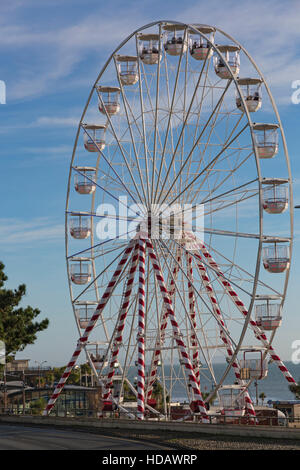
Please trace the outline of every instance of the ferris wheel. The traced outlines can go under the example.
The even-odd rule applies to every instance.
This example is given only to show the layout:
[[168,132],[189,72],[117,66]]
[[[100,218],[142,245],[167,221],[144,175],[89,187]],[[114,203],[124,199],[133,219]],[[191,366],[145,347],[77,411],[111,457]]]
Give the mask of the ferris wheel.
[[[91,90],[78,127],[70,168],[66,209],[66,255],[71,299],[79,335],[77,347],[44,413],[51,411],[80,353],[83,349],[96,378],[102,387],[104,406],[109,410],[115,407],[132,417],[159,416],[174,419],[188,419],[195,414],[202,422],[208,422],[207,402],[214,396],[223,413],[256,416],[248,389],[252,381],[266,378],[269,360],[276,363],[289,383],[294,381],[272,346],[275,335],[282,322],[291,258],[293,222],[291,175],[285,138],[277,109],[267,84],[253,59],[235,39],[214,26],[160,21],[139,28],[121,43],[108,59]],[[188,410],[179,411],[181,402],[188,403]]]

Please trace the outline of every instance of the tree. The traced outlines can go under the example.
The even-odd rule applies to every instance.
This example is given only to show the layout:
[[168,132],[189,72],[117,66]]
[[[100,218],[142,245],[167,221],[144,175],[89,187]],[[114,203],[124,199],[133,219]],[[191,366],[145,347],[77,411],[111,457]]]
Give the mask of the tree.
[[[211,405],[213,405],[214,401],[215,401],[217,396],[216,395],[215,393],[210,399],[208,403]],[[205,401],[208,397],[210,394],[210,392],[203,392],[202,395],[203,400]]]
[[289,386],[289,390],[294,394],[296,399],[300,399],[300,379],[297,384],[292,384]]
[[17,289],[11,290],[3,287],[8,278],[7,277],[4,272],[5,265],[0,261],[0,339],[4,341],[6,346],[6,356],[8,360],[14,356],[17,351],[21,351],[28,345],[34,343],[37,338],[37,333],[46,329],[49,324],[49,320],[45,319],[40,322],[36,321],[36,317],[41,313],[39,309],[28,306],[24,308],[19,306],[22,299],[26,294],[26,288],[25,284],[21,284]]
[[44,398],[39,398],[35,400],[30,402],[30,406],[31,412],[33,415],[41,415],[47,403],[46,402]]
[[263,406],[264,403],[265,398],[266,400],[266,396],[264,392],[263,392],[261,393],[260,393],[259,397],[261,400]]

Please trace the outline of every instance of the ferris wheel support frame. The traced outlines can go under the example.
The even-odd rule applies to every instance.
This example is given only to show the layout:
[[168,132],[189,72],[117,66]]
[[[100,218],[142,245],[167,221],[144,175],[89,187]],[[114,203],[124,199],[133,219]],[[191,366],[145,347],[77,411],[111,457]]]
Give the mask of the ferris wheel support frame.
[[[244,304],[238,296],[234,289],[232,287],[229,280],[227,280],[215,261],[210,254],[203,243],[199,242],[201,243],[201,251],[203,252],[203,256],[207,259],[210,266],[217,273],[218,279],[221,284],[226,290],[228,294],[244,317],[247,317],[249,313],[246,308]],[[255,336],[262,342],[264,347],[266,348],[266,352],[270,354],[271,358],[277,365],[285,377],[288,382],[293,383],[297,383],[281,360],[279,356],[275,353],[274,349],[268,340],[266,336],[258,326],[256,322],[250,318],[250,326],[254,332]]]
[[[128,278],[126,290],[122,307],[122,314],[120,317],[119,326],[117,330],[120,335],[117,339],[120,341],[126,318],[126,309],[128,306],[138,260],[140,261],[140,273],[144,271],[145,249],[144,247],[145,243],[149,255],[160,290],[167,313],[167,318],[169,318],[172,326],[174,337],[187,373],[196,401],[200,411],[201,418],[203,423],[208,423],[209,419],[199,386],[185,345],[181,337],[182,335],[172,305],[172,301],[167,290],[162,272],[154,249],[151,240],[142,235],[138,234],[129,244],[123,255],[113,276],[107,287],[97,308],[82,336],[79,338],[77,346],[71,358],[42,415],[48,415],[51,411],[64,387],[90,334],[97,322],[111,296],[124,267],[133,249],[134,243],[136,244],[135,251],[139,250],[139,256],[134,253]],[[138,415],[138,419],[144,419],[144,386],[143,382],[144,374],[144,349],[140,344],[139,353]],[[110,397],[115,404],[129,415],[131,414],[115,400],[111,395],[110,389],[114,372],[112,369],[119,352],[118,344],[117,340],[112,351],[112,357],[106,383],[105,382],[104,400]],[[142,275],[139,279],[139,303],[140,313],[139,317],[141,323],[144,316],[144,308],[143,304],[145,283]],[[144,240],[137,244],[137,239]],[[144,329],[141,325],[141,331]],[[100,383],[104,383],[99,379]]]
[[[196,261],[196,265],[200,273],[202,280],[211,302],[212,308],[212,312],[216,319],[219,327],[220,336],[227,349],[228,358],[230,359],[234,353],[230,337],[222,317],[221,311],[219,307],[216,299],[213,295],[211,286],[209,284],[209,279],[207,276],[205,268],[201,261],[201,257],[196,253],[189,250],[183,247],[188,257],[195,257]],[[244,386],[244,391],[243,393],[246,405],[246,414],[251,416],[249,423],[256,424],[254,419],[256,415],[253,404],[247,389],[249,384],[246,386],[245,382],[241,380],[239,369],[241,369],[235,360],[232,366],[234,370],[236,377],[240,384]],[[194,297],[195,292],[200,295],[198,291],[195,287],[194,283],[190,275],[190,265],[188,268],[188,274],[182,273],[187,277],[190,288],[193,292]],[[221,386],[222,381],[214,390],[205,400],[205,402],[209,402]],[[195,325],[192,323],[193,334],[195,334]],[[204,269],[205,275],[203,272]]]

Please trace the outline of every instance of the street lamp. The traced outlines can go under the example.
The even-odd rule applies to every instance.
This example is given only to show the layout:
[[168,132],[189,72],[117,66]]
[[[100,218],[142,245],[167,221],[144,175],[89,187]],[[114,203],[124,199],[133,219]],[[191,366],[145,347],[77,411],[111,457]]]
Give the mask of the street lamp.
[[75,370],[79,370],[79,384],[81,387],[81,367],[78,365],[77,364],[74,368]]
[[38,386],[40,389],[40,370],[42,366],[42,364],[46,363],[48,361],[44,360],[46,361],[38,362],[40,361],[36,361],[34,362],[38,364]]

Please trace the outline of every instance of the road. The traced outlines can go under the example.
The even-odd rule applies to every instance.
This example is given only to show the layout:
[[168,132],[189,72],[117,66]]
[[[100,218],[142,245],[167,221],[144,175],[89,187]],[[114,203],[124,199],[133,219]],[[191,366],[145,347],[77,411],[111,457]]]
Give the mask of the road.
[[0,450],[122,450],[126,451],[135,450],[147,450],[168,449],[158,445],[145,442],[132,441],[128,439],[108,436],[88,432],[59,429],[52,427],[45,427],[13,425],[0,424]]

